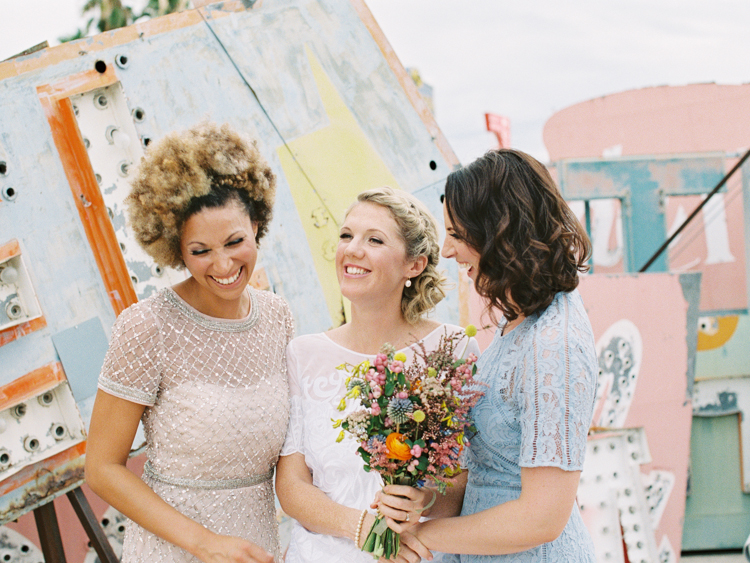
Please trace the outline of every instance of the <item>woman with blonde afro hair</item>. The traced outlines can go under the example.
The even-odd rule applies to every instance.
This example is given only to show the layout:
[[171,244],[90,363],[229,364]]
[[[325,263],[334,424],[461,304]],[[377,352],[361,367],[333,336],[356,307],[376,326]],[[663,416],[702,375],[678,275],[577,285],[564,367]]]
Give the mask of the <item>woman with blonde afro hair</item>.
[[[254,290],[249,284],[257,258],[257,244],[269,227],[276,179],[254,142],[247,141],[229,127],[203,122],[187,131],[169,134],[149,149],[138,170],[127,201],[131,225],[139,242],[158,264],[188,270],[186,280],[160,291],[123,311],[116,321],[102,370],[89,432],[86,461],[86,479],[93,491],[129,518],[121,562],[204,563],[268,563],[281,560],[272,478],[288,425],[289,403],[285,349],[293,334],[293,318],[285,301],[271,292]],[[140,421],[144,426],[147,458],[141,479],[125,466]]]
[[203,198],[210,197],[213,187],[222,186],[234,188],[237,193],[227,192],[241,200],[258,226],[256,244],[267,231],[271,217],[276,185],[274,174],[253,143],[247,142],[227,125],[220,126],[204,121],[198,126],[185,132],[169,134],[157,145],[150,149],[138,168],[131,192],[127,199],[130,223],[138,241],[153,259],[161,266],[184,267],[180,247],[181,228],[187,218],[197,210]]

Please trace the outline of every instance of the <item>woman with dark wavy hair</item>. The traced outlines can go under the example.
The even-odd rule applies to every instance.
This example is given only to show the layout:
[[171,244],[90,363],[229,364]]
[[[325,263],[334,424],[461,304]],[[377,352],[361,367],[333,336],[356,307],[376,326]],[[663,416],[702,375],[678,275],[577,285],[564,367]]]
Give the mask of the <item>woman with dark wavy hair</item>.
[[465,265],[478,293],[486,298],[492,319],[501,314],[495,337],[478,362],[478,379],[489,386],[472,412],[478,431],[466,453],[468,480],[459,517],[433,520],[412,526],[398,519],[396,491],[381,499],[382,510],[394,518],[389,524],[397,531],[409,529],[428,549],[460,554],[460,562],[595,562],[594,548],[575,501],[593,409],[598,368],[592,329],[577,289],[580,273],[585,271],[591,245],[585,232],[562,197],[544,165],[521,151],[503,149],[492,151],[448,176],[444,199],[446,237],[441,255]]

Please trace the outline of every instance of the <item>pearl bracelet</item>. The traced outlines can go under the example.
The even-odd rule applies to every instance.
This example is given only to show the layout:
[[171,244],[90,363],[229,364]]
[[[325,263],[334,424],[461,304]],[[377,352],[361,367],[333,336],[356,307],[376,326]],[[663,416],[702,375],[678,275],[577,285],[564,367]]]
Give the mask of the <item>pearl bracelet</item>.
[[354,542],[356,547],[359,548],[359,542],[363,524],[365,517],[369,510],[364,509],[360,515],[356,531],[355,538]]

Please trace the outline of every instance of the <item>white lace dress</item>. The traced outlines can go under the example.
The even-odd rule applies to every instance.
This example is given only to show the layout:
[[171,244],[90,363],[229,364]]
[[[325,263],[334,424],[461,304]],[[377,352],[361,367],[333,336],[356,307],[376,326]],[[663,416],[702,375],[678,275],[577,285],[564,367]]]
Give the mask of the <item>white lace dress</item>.
[[[168,288],[126,309],[116,321],[99,381],[100,390],[147,407],[142,418],[147,443],[144,481],[169,504],[216,533],[240,537],[256,543],[281,560],[272,476],[288,423],[289,405],[284,351],[293,334],[293,319],[285,301],[274,294],[250,289],[251,309],[248,318],[238,320],[218,319],[201,314]],[[197,563],[190,554],[130,522],[125,534],[122,563]]]
[[[345,506],[361,510],[368,508],[383,483],[377,473],[364,471],[362,458],[356,454],[358,443],[348,435],[340,444],[335,442],[340,430],[332,427],[332,419],[339,419],[359,407],[352,400],[345,412],[338,411],[337,407],[344,394],[347,374],[335,368],[344,363],[357,364],[367,359],[373,361],[375,356],[354,352],[334,343],[326,334],[321,333],[295,338],[286,349],[291,399],[290,427],[280,455],[303,454],[312,474],[313,484],[334,501]],[[372,555],[356,548],[352,540],[309,532],[296,521],[292,529],[290,545],[286,557],[286,563],[373,563]],[[442,324],[423,339],[427,351],[436,348],[441,335],[462,330],[459,326]],[[470,338],[464,357],[471,353],[480,354],[476,340]],[[402,349],[409,363],[414,356],[414,348]],[[462,340],[456,348],[458,353],[464,352],[466,341]]]

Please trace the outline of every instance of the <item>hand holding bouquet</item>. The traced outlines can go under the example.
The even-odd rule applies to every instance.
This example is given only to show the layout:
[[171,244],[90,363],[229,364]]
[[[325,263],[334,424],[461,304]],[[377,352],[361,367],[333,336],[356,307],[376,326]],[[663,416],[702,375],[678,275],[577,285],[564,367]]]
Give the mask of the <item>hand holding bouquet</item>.
[[[355,366],[347,364],[338,367],[351,375],[346,379],[347,392],[339,404],[339,410],[345,410],[348,400],[359,400],[362,407],[333,425],[342,429],[337,441],[341,441],[347,431],[361,443],[357,453],[363,458],[365,471],[377,470],[385,483],[422,487],[429,479],[443,495],[452,478],[460,472],[459,455],[463,446],[468,445],[467,432],[475,431],[468,413],[482,394],[474,380],[476,356],[461,358],[468,345],[468,338],[476,335],[476,329],[469,324],[465,332],[442,335],[436,349],[428,352],[420,342],[414,360],[406,366],[406,356],[385,345],[372,364],[367,360]],[[383,516],[379,514],[365,541],[362,550],[373,554],[374,558],[391,558],[399,554],[400,536],[388,527]],[[461,354],[456,354],[456,347],[466,337],[466,343]]]

